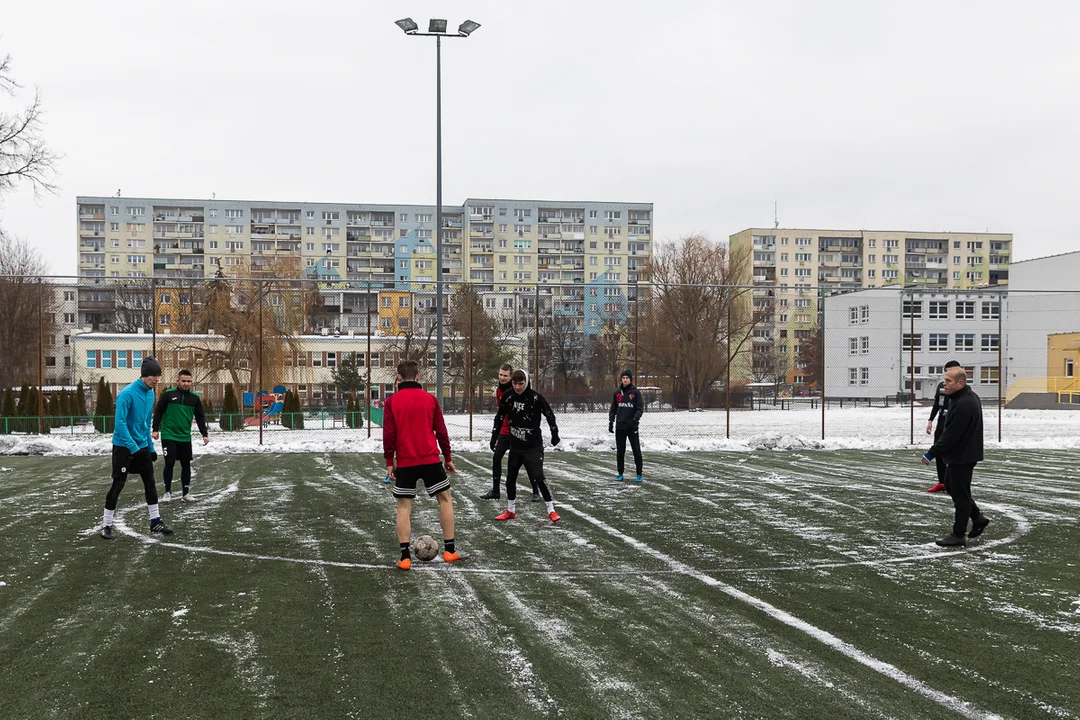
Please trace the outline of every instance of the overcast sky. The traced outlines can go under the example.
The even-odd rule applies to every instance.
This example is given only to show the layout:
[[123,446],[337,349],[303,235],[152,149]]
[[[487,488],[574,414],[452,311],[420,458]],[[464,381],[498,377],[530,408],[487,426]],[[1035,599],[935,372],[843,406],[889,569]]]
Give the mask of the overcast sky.
[[[483,24],[471,38],[443,43],[444,202],[458,205],[468,197],[653,202],[658,238],[701,232],[717,240],[750,226],[772,226],[775,200],[782,227],[1013,232],[1017,260],[1080,249],[1080,217],[1072,214],[1080,191],[1076,164],[1080,154],[1080,2],[818,0],[800,1],[643,0],[511,2],[507,0],[286,1],[190,0],[182,2],[5,2],[0,21],[0,54],[9,53],[23,92],[14,102],[25,105],[35,84],[44,95],[47,140],[61,154],[58,196],[36,200],[27,187],[3,200],[0,223],[43,250],[54,273],[77,272],[75,195],[109,195],[262,200],[433,204],[435,195],[435,40],[405,37],[392,21],[409,14],[423,27],[429,17],[444,17],[454,28],[467,17]],[[0,97],[4,111],[16,109],[11,99]]]

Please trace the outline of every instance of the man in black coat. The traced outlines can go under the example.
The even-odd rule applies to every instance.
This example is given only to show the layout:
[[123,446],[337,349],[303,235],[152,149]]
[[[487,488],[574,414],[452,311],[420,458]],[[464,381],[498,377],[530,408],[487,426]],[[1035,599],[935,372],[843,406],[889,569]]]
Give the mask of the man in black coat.
[[620,377],[621,387],[614,393],[609,413],[609,433],[616,433],[618,482],[623,481],[625,453],[627,438],[630,442],[636,467],[636,482],[642,482],[642,457],[638,430],[639,422],[644,410],[644,403],[638,390],[633,384],[632,373],[628,370],[624,370]]
[[[966,372],[960,367],[953,367],[946,372],[943,390],[949,397],[949,408],[943,432],[928,452],[922,456],[922,463],[927,464],[936,457],[940,457],[945,461],[947,468],[945,481],[946,489],[953,500],[955,510],[953,532],[935,541],[938,546],[965,546],[965,536],[973,538],[982,534],[990,520],[982,514],[971,495],[971,483],[975,464],[984,459],[983,446],[983,422],[981,402],[978,396],[967,384]],[[972,522],[972,530],[968,534],[967,529],[969,518]]]
[[531,482],[535,482],[546,504],[547,515],[551,522],[556,523],[561,519],[554,509],[553,498],[545,479],[543,467],[544,449],[540,427],[542,418],[546,418],[550,428],[551,444],[556,447],[560,441],[556,418],[547,400],[530,386],[527,373],[519,369],[511,374],[511,391],[503,395],[494,423],[490,446],[494,450],[497,444],[504,419],[509,418],[510,448],[507,466],[506,488],[508,501],[507,510],[495,518],[498,522],[516,519],[516,484],[519,471],[523,464]]
[[[948,410],[950,396],[944,393],[944,381],[938,383],[935,393],[933,405],[926,428],[927,435],[933,433],[935,442],[939,439],[943,431]],[[941,457],[936,457],[935,461],[937,474],[937,483],[926,491],[932,493],[945,491],[946,464]],[[944,367],[946,371],[951,368],[961,366],[958,361],[953,360],[946,363]],[[935,416],[938,420],[936,428],[934,428]]]

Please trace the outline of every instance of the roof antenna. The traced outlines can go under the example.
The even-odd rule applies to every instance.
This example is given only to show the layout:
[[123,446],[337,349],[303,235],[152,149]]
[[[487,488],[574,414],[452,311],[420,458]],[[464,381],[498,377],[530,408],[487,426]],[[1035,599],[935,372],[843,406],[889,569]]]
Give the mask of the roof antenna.
[[774,200],[774,229],[779,229],[778,210],[778,204],[776,200]]

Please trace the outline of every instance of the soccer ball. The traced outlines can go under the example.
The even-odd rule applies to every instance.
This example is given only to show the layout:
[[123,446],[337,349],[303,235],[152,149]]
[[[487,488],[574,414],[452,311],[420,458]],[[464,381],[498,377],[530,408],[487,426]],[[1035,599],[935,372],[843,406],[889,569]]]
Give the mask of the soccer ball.
[[429,535],[424,535],[417,538],[413,543],[412,550],[418,559],[422,561],[429,561],[435,558],[438,553],[439,547],[437,541]]

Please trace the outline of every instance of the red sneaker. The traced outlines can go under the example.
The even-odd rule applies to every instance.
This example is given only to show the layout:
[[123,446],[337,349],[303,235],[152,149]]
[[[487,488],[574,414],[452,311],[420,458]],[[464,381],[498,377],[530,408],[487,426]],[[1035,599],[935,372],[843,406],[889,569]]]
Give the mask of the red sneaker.
[[396,565],[399,569],[407,571],[411,569],[411,558],[405,558],[398,561]]
[[554,510],[550,512],[549,511],[548,516],[552,523],[556,523],[560,521],[560,517]]
[[496,521],[504,521],[511,520],[516,518],[516,513],[507,510],[495,518]]
[[945,486],[941,483],[936,483],[935,485],[927,489],[927,493],[933,493],[942,492],[946,490]]

